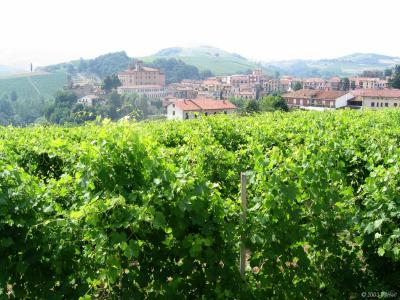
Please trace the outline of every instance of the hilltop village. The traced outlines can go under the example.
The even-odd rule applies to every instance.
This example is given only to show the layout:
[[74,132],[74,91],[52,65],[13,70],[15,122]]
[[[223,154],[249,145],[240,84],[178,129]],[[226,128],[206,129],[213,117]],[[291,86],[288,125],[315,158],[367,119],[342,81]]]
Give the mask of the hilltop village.
[[[115,92],[122,96],[133,95],[152,101],[160,101],[162,108],[162,114],[168,119],[175,119],[179,120],[196,118],[200,115],[231,114],[239,108],[236,100],[239,99],[247,103],[252,101],[256,102],[269,95],[279,95],[285,102],[288,108],[319,110],[335,109],[347,107],[358,109],[363,108],[384,108],[400,106],[400,89],[390,88],[392,73],[382,77],[363,77],[359,76],[347,78],[333,77],[329,79],[317,78],[299,78],[284,76],[277,78],[264,74],[262,69],[254,69],[250,74],[236,74],[224,76],[214,76],[201,80],[193,80],[185,79],[178,83],[166,84],[166,74],[160,69],[147,67],[139,60],[128,69],[118,73],[114,77],[116,83],[113,87]],[[76,101],[85,107],[90,107],[103,104],[107,102],[104,89],[88,84],[76,84],[73,90],[80,98]]]

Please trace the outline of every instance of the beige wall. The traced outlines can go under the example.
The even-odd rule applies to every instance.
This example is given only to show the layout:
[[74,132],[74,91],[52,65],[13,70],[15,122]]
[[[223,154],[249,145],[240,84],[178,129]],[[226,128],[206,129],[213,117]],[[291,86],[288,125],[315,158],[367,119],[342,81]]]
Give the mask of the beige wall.
[[151,71],[139,70],[141,71],[133,70],[135,71],[130,71],[129,75],[123,73],[118,75],[119,78],[121,82],[124,86],[139,85],[158,85],[165,86],[165,74],[161,73],[157,71]]
[[136,94],[140,96],[145,95],[150,99],[159,99],[166,96],[167,94],[165,88],[161,87],[150,87],[152,86],[146,87],[145,86],[137,87],[122,86],[117,89],[119,94]]
[[[175,105],[172,103],[168,105],[167,110],[167,119],[172,120],[176,120],[195,119],[196,117],[205,116],[207,112],[207,116],[226,113],[227,114],[231,114],[235,112],[235,109],[210,110],[200,111],[183,111]],[[186,113],[187,115],[188,118],[186,118]]]
[[370,108],[375,108],[400,107],[400,98],[391,98],[373,97],[361,97],[363,98],[359,99],[363,101],[363,107]]

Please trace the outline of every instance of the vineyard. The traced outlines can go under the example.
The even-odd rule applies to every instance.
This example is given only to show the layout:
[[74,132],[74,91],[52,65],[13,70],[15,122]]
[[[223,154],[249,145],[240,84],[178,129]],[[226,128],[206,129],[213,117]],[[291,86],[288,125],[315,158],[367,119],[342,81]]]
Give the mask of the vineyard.
[[53,97],[57,91],[62,89],[64,85],[68,83],[67,79],[67,75],[65,73],[41,74],[34,74],[32,77],[30,73],[27,73],[23,76],[12,76],[0,78],[0,96],[4,94],[9,94],[13,91],[17,92],[19,98],[26,99],[35,99],[40,97],[49,98]]
[[[358,111],[343,110],[335,112],[311,112],[271,113],[247,117],[217,116],[185,122],[113,123],[105,121],[72,128],[54,127],[0,128],[0,299],[358,299],[366,293],[378,293],[380,297],[397,297],[400,290],[400,110]],[[240,174],[249,170],[247,189],[248,201],[247,222],[241,222]],[[239,252],[241,236],[245,236],[248,264],[244,276],[239,271]]]

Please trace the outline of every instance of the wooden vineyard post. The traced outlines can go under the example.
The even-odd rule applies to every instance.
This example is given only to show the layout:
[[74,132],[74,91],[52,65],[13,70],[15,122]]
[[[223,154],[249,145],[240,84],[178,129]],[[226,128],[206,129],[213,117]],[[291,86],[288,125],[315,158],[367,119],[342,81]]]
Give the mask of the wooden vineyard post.
[[[241,203],[242,213],[241,217],[242,223],[242,227],[244,227],[246,223],[247,209],[247,201],[246,180],[246,174],[245,172],[241,172]],[[245,241],[246,237],[244,233],[243,232],[241,236],[240,247],[240,272],[243,276],[244,275],[246,267],[246,250]]]

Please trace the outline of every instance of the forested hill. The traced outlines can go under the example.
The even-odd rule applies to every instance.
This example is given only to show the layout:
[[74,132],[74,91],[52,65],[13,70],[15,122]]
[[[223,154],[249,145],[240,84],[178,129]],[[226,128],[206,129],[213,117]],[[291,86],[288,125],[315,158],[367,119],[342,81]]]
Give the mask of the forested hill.
[[125,51],[110,53],[103,55],[97,57],[93,59],[81,59],[48,66],[38,68],[43,71],[52,72],[57,72],[62,71],[72,75],[79,73],[94,75],[100,78],[103,78],[123,70],[127,69],[132,62],[132,58],[127,55]]
[[183,61],[188,64],[196,66],[200,71],[210,70],[217,75],[229,75],[237,73],[246,73],[250,70],[261,67],[261,65],[235,53],[231,53],[215,47],[209,46],[201,46],[197,47],[186,48],[180,47],[175,47],[163,49],[153,55],[143,58],[144,61],[151,62],[161,58],[167,59],[170,58],[175,58]]

